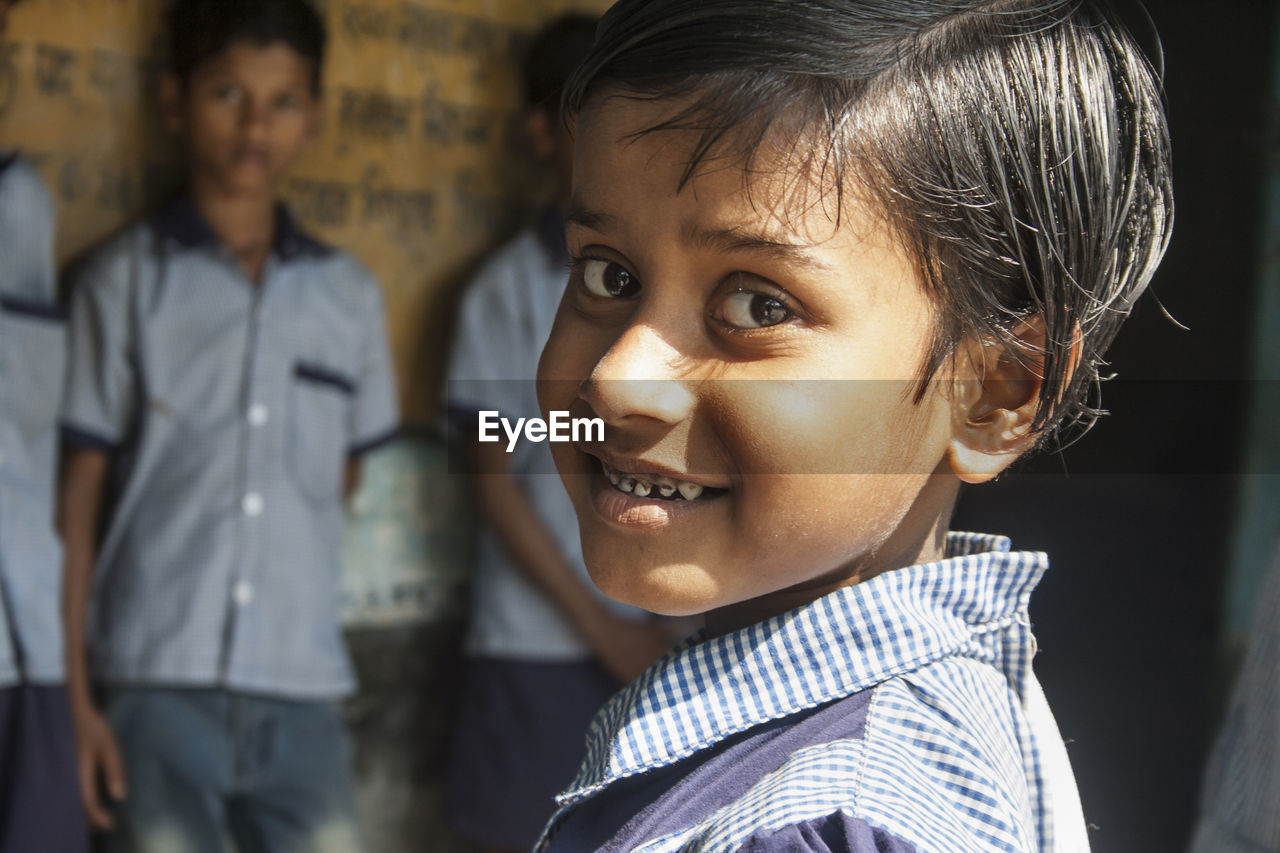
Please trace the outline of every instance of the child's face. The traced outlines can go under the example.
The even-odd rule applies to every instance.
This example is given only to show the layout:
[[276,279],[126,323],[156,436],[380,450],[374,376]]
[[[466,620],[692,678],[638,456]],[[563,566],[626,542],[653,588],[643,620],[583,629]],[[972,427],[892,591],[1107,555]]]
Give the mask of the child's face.
[[231,194],[273,192],[282,174],[294,161],[312,135],[318,122],[319,102],[311,87],[312,64],[283,42],[261,46],[239,41],[195,68],[169,114],[173,127],[184,134],[190,166],[196,176]]
[[[676,183],[689,155],[689,138],[667,131],[629,139],[626,134],[659,120],[671,105],[613,99],[596,101],[579,117],[568,243],[576,262],[538,373],[542,407],[605,419],[605,442],[552,445],[579,518],[586,561],[596,585],[612,597],[664,614],[719,610],[726,628],[774,615],[837,588],[938,554],[958,483],[945,464],[953,411],[942,382],[932,382],[919,404],[912,397],[931,336],[931,306],[913,262],[879,219],[847,192],[838,228],[831,213],[835,193],[822,195],[795,174],[759,174],[747,195],[741,166],[712,163],[680,193]],[[654,486],[648,499],[621,491],[604,473],[605,463],[621,475],[640,475]],[[664,478],[702,486],[696,500],[657,500]]]

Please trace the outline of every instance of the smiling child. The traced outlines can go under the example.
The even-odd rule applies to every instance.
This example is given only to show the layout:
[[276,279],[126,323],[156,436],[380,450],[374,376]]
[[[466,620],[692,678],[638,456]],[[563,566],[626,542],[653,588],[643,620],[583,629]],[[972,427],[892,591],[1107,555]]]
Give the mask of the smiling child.
[[542,409],[605,420],[605,441],[552,445],[577,515],[590,576],[610,597],[663,614],[706,613],[707,631],[677,648],[603,708],[588,734],[588,757],[543,837],[542,850],[1085,850],[1089,844],[1066,752],[1033,673],[1028,600],[1048,561],[999,537],[947,531],[961,484],[987,482],[1032,448],[1093,419],[1084,395],[1096,384],[1101,356],[1162,256],[1172,218],[1167,136],[1156,78],[1126,31],[1095,2],[755,2],[624,0],[611,9],[565,100],[575,128],[574,192],[566,222],[573,271],[538,372]]

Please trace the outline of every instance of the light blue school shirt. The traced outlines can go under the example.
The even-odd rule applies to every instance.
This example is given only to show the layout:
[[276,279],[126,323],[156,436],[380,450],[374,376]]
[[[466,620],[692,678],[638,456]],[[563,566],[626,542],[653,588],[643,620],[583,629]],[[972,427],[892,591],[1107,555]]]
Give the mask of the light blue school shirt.
[[57,304],[53,257],[53,205],[40,177],[26,161],[0,152],[0,688],[19,682],[56,683],[63,678],[63,649],[59,605],[61,550],[54,531],[53,508],[57,413],[65,362],[65,316]]
[[342,494],[345,460],[391,438],[396,427],[397,406],[379,285],[357,261],[300,233],[283,207],[278,210],[275,247],[256,286],[187,200],[179,199],[109,242],[73,277],[70,319],[70,363],[62,423],[63,441],[109,451],[113,462],[105,526],[98,551],[89,623],[90,666],[97,681],[119,684],[216,686],[293,698],[332,698],[349,692],[355,684],[339,628],[339,553],[344,517]]
[[1048,565],[1044,553],[1012,551],[1005,537],[951,533],[945,559],[886,572],[763,622],[711,639],[699,634],[667,655],[603,707],[587,734],[587,757],[536,849],[541,853],[595,850],[634,853],[924,853],[1082,853],[1089,848],[1079,797],[1061,737],[1031,668],[1035,647],[1028,614],[1029,597]]
[[1201,813],[1190,849],[1192,853],[1280,853],[1280,549],[1277,549],[1257,598],[1245,659],[1227,706],[1225,715],[1207,766],[1201,798]]

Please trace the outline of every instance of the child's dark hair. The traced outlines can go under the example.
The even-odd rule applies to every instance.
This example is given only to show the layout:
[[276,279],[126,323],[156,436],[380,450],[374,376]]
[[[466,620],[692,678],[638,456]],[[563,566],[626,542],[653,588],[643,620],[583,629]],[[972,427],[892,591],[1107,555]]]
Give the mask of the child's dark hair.
[[[1172,222],[1170,151],[1158,79],[1132,38],[1111,12],[1091,0],[623,0],[603,17],[596,44],[565,91],[565,114],[577,113],[596,95],[676,100],[671,115],[640,132],[691,130],[697,138],[681,186],[710,158],[738,158],[750,175],[762,144],[787,153],[840,195],[852,177],[913,251],[937,307],[934,337],[919,393],[969,334],[998,344],[1044,371],[1034,423],[1043,440],[1074,424],[1085,430],[1100,414],[1086,399],[1098,383],[1103,355],[1165,251]],[[1038,315],[1044,320],[1045,346],[1031,348],[1017,332],[1023,320]]]
[[529,109],[550,111],[553,117],[558,110],[564,86],[581,59],[588,53],[593,43],[598,18],[579,13],[570,13],[559,17],[547,24],[534,35],[526,52],[522,70],[525,104]]
[[184,84],[199,65],[240,41],[262,46],[279,42],[287,45],[312,64],[312,90],[319,92],[326,38],[325,25],[309,0],[174,0],[168,11],[169,67]]

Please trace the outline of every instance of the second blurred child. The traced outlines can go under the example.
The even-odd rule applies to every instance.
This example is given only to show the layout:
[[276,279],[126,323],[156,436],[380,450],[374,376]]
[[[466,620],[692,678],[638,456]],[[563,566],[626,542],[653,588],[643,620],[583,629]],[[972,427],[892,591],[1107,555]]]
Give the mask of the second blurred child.
[[467,646],[469,660],[448,778],[447,814],[456,831],[493,849],[530,849],[554,806],[553,797],[572,777],[583,754],[585,729],[594,712],[621,684],[638,674],[670,645],[663,632],[638,611],[608,602],[590,585],[582,559],[576,517],[557,476],[546,444],[525,444],[508,455],[504,444],[476,442],[479,411],[489,410],[519,418],[539,415],[533,377],[568,275],[562,211],[569,198],[573,139],[558,118],[561,89],[573,68],[591,46],[596,21],[573,14],[548,24],[533,40],[523,67],[529,140],[554,181],[555,198],[534,227],[525,230],[488,260],[464,295],[449,372],[449,413],[465,435],[477,471],[476,490],[485,526],[479,546]]
[[[37,170],[17,152],[0,148],[0,853],[25,853],[32,850],[73,853],[87,849],[87,838],[77,790],[58,615],[59,544],[54,532],[53,507],[57,409],[65,360],[65,313],[57,302],[54,269],[54,208]],[[0,0],[0,48],[2,44],[12,0]]]
[[229,835],[241,851],[358,850],[345,730],[335,701],[354,687],[338,621],[338,557],[345,499],[358,479],[360,454],[393,434],[397,411],[379,286],[356,260],[305,235],[276,199],[281,178],[318,128],[325,31],[319,16],[306,0],[177,0],[170,10],[171,66],[163,82],[164,119],[183,141],[188,163],[186,192],[97,251],[73,280],[70,367],[62,424],[66,458],[60,496],[60,523],[66,545],[66,626],[68,675],[86,808],[95,827],[112,829],[111,850],[221,850]]

